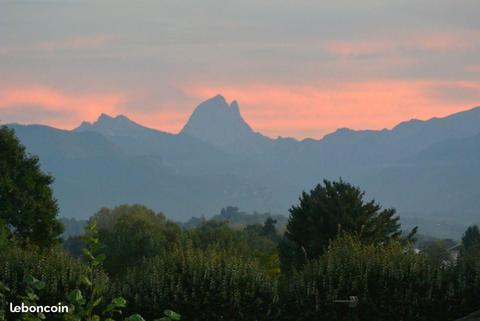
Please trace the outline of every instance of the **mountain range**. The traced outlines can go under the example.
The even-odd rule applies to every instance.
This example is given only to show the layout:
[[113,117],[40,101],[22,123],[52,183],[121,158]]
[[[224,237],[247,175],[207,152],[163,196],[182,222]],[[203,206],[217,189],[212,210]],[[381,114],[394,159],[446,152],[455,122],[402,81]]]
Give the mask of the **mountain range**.
[[237,101],[228,104],[220,94],[200,104],[194,111],[180,133],[173,134],[145,127],[121,115],[114,117],[103,114],[93,123],[85,122],[73,130],[63,130],[41,125],[8,124],[16,133],[29,152],[40,157],[42,168],[55,177],[54,189],[63,217],[86,218],[102,207],[130,203],[139,203],[164,212],[172,219],[184,221],[193,216],[211,216],[225,206],[232,205],[249,212],[258,211],[286,214],[303,190],[309,190],[324,179],[345,179],[367,191],[367,197],[374,198],[387,207],[395,207],[407,225],[419,224],[434,233],[457,233],[466,225],[480,221],[480,188],[480,106],[442,118],[405,121],[391,129],[377,130],[362,130],[340,129],[318,140],[313,139],[271,138],[254,131],[243,118]]

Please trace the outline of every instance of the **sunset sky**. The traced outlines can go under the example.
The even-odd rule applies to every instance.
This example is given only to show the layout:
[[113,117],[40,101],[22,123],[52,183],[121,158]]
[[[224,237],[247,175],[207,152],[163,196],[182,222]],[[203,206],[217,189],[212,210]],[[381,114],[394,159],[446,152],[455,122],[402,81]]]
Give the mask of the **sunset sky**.
[[390,128],[403,120],[443,116],[480,105],[480,0],[407,0],[403,1],[363,0],[312,1],[302,0],[253,0],[231,1],[194,0],[110,1],[38,0],[34,1],[0,0],[0,122],[40,123],[67,129],[77,127],[82,120],[94,121],[101,112],[113,115],[123,114],[144,125],[169,132],[179,132],[198,102],[220,93],[229,101],[238,100],[244,118],[255,130],[272,137],[283,136],[319,138],[337,128],[370,129]]

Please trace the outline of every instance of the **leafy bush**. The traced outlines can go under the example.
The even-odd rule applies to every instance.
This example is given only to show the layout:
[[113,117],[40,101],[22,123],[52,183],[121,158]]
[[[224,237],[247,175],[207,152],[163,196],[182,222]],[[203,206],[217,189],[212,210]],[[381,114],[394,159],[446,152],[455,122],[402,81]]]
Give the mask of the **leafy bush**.
[[[419,255],[397,243],[382,245],[364,245],[351,235],[335,240],[320,259],[308,262],[302,271],[295,271],[281,280],[280,287],[280,295],[284,320],[342,320],[347,318],[351,320],[380,321],[394,319],[400,321],[448,320],[471,311],[465,308],[458,308],[467,287],[463,274],[457,267],[439,267],[434,265],[423,255]],[[346,299],[350,296],[358,296],[360,305],[355,309],[351,309],[333,300]],[[475,280],[469,279],[479,285],[478,276]]]
[[[76,275],[77,287],[65,294],[63,298],[56,300],[61,303],[65,297],[70,310],[66,313],[49,316],[50,320],[77,321],[115,321],[112,317],[121,315],[128,302],[122,297],[116,297],[108,302],[105,289],[107,284],[102,277],[102,265],[106,257],[103,252],[103,246],[99,241],[95,221],[85,227],[86,233],[82,238],[86,247],[82,249],[86,263],[81,266]],[[7,301],[13,302],[17,300],[28,306],[44,305],[41,302],[46,302],[45,305],[54,305],[50,301],[42,301],[38,293],[45,288],[46,283],[32,276],[31,271],[27,268],[22,282],[13,282],[13,276],[8,280],[10,284],[17,285],[13,292],[0,281],[0,321],[11,315],[6,312]],[[18,321],[40,321],[46,319],[46,315],[42,312],[28,312],[20,314]],[[163,317],[155,321],[177,321],[181,319],[180,315],[170,310],[164,310]],[[146,321],[137,313],[121,319],[125,321]],[[9,251],[13,256],[3,256],[4,262],[15,256],[19,251]],[[7,266],[5,270],[10,272]]]
[[[476,246],[464,249],[458,261],[447,264],[437,264],[426,255],[414,253],[410,247],[399,241],[383,243],[365,243],[356,236],[342,235],[332,242],[320,258],[308,261],[301,270],[293,270],[280,276],[278,254],[275,250],[275,242],[261,235],[259,227],[254,226],[244,230],[233,229],[222,223],[205,224],[196,229],[181,233],[179,237],[168,236],[174,229],[166,229],[161,216],[147,214],[147,220],[124,216],[119,220],[135,232],[135,228],[143,229],[143,223],[152,219],[160,229],[143,230],[131,235],[124,229],[122,235],[131,241],[130,250],[150,244],[150,235],[154,230],[165,234],[156,236],[160,242],[140,256],[129,257],[129,268],[109,279],[103,271],[104,251],[110,249],[100,244],[101,231],[97,232],[93,224],[88,227],[81,244],[88,246],[83,251],[83,262],[63,254],[59,248],[47,251],[15,247],[13,241],[5,240],[7,246],[0,254],[0,321],[5,310],[5,302],[15,302],[24,296],[35,299],[35,304],[52,305],[65,301],[73,309],[73,314],[48,316],[48,320],[95,320],[118,316],[118,312],[126,313],[128,321],[144,321],[137,311],[149,319],[163,315],[162,321],[178,320],[179,316],[170,310],[181,311],[186,320],[229,320],[234,321],[257,320],[261,321],[330,320],[382,321],[386,320],[431,321],[453,320],[480,308],[480,249]],[[351,295],[359,298],[359,305],[355,309],[334,301],[348,299]],[[110,246],[116,248],[121,263],[121,249],[113,232]],[[43,285],[38,294],[31,291],[39,288],[32,285],[32,277]],[[170,243],[170,248],[156,251]]]
[[[63,302],[69,292],[77,288],[83,288],[80,281],[81,277],[86,271],[86,267],[80,262],[58,250],[39,251],[32,249],[23,249],[15,247],[0,253],[0,282],[10,289],[10,294],[21,293],[25,293],[27,285],[25,281],[27,277],[32,276],[45,283],[45,287],[42,291],[42,295],[38,304],[51,305],[55,305],[59,302]],[[104,273],[98,272],[95,277],[98,284],[107,284],[108,278]],[[7,295],[6,302],[15,302],[14,298]]]
[[188,248],[174,250],[167,255],[147,259],[140,265],[127,271],[124,276],[116,280],[113,290],[115,295],[120,295],[132,302],[135,309],[139,310],[148,317],[159,315],[164,308],[171,308],[181,311],[186,320],[275,320],[278,315],[276,289],[276,283],[262,273],[258,272],[254,264],[246,260],[228,255],[224,252],[216,250],[201,251]]

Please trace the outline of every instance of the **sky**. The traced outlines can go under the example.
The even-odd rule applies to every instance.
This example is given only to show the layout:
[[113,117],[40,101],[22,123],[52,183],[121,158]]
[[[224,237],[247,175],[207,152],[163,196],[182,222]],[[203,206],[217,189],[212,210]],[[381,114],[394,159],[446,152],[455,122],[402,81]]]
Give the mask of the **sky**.
[[201,0],[139,0],[135,1],[113,0],[35,0],[0,0],[0,123],[39,123],[66,129],[74,128],[84,121],[94,121],[100,113],[122,114],[146,126],[174,133],[180,131],[197,104],[220,93],[229,101],[238,100],[243,117],[255,130],[272,137],[320,138],[338,128],[367,129],[391,128],[401,121],[444,116],[480,105],[480,1],[476,0],[348,0],[326,1],[300,0]]

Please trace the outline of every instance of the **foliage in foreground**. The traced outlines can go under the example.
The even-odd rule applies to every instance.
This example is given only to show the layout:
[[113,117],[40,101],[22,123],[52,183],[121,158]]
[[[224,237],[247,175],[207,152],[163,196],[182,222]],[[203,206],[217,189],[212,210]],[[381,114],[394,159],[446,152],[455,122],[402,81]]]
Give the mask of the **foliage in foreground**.
[[[73,290],[79,288],[84,289],[80,281],[82,276],[86,270],[85,265],[62,252],[57,250],[43,251],[13,247],[6,251],[0,253],[0,279],[10,290],[10,294],[19,293],[25,293],[28,284],[24,281],[31,276],[44,282],[45,286],[42,290],[42,295],[38,303],[45,305],[49,305],[64,301],[68,294]],[[99,284],[104,285],[108,284],[108,278],[104,273],[98,272],[96,279]],[[15,297],[7,295],[6,302],[15,302]]]
[[187,248],[174,250],[170,254],[147,259],[142,264],[127,271],[124,276],[115,281],[114,288],[114,295],[120,295],[132,302],[136,309],[141,310],[147,316],[157,315],[168,305],[178,311],[188,320],[275,320],[279,313],[277,301],[276,282],[261,272],[253,263],[241,258],[231,256],[227,253],[216,250],[203,251]]
[[[105,303],[107,282],[103,278],[102,264],[106,256],[102,252],[102,246],[99,241],[95,223],[86,226],[86,234],[83,238],[86,246],[83,250],[83,254],[86,261],[78,272],[75,279],[77,287],[69,292],[63,291],[63,297],[56,300],[51,300],[58,292],[51,296],[45,296],[43,304],[37,292],[42,290],[46,287],[46,283],[32,276],[32,269],[20,269],[23,274],[23,282],[16,282],[22,286],[23,290],[17,288],[14,292],[0,281],[0,321],[15,317],[15,321],[38,321],[45,320],[47,316],[42,312],[28,312],[19,314],[17,319],[12,313],[8,313],[6,308],[7,302],[18,302],[28,306],[47,305],[51,306],[59,302],[68,305],[69,309],[67,313],[56,314],[49,316],[49,320],[78,321],[115,321],[116,316],[120,317],[128,302],[122,297],[116,297]],[[17,253],[28,253],[23,249],[17,248],[8,251],[13,257],[4,257],[6,264],[4,270],[8,272],[14,272],[8,264]],[[170,310],[163,310],[164,317],[154,321],[167,321],[180,320],[180,315]],[[121,319],[125,321],[146,321],[137,313]],[[15,286],[14,280],[17,276],[12,273],[3,278],[8,284]],[[59,261],[53,260],[54,264]],[[46,257],[50,257],[47,253]]]
[[[394,319],[400,321],[425,321],[452,320],[476,309],[480,298],[480,275],[478,267],[467,266],[461,261],[455,266],[435,266],[426,256],[417,254],[398,243],[364,245],[354,236],[347,236],[334,241],[320,259],[308,262],[303,270],[294,272],[280,282],[280,296],[283,311],[289,311],[284,320],[297,320],[298,315],[303,320],[343,320],[348,316],[348,320],[380,321]],[[332,301],[347,298],[352,295],[359,297],[359,306],[351,310]],[[470,296],[469,303],[464,299]]]
[[[124,297],[128,303],[123,310],[127,315],[140,311],[145,318],[153,319],[169,308],[182,312],[185,320],[262,320],[266,321],[315,320],[337,320],[380,321],[389,320],[394,316],[397,321],[450,321],[467,314],[479,308],[480,296],[480,254],[472,249],[464,253],[454,265],[437,265],[425,255],[415,253],[397,241],[386,244],[364,244],[354,237],[347,235],[333,242],[318,260],[309,261],[303,269],[293,271],[278,278],[271,276],[258,266],[256,258],[237,257],[219,247],[203,249],[188,247],[179,247],[161,256],[150,258],[109,280],[101,272],[96,276],[104,281],[108,291],[102,291],[102,308],[114,298]],[[88,297],[88,288],[81,280],[86,270],[85,265],[63,255],[50,252],[38,253],[17,249],[0,261],[2,272],[1,281],[17,293],[26,293],[22,282],[29,273],[41,280],[46,280],[38,302],[51,305],[77,288],[81,289],[82,296]],[[359,304],[355,310],[333,300],[345,299],[353,295],[358,296]]]

